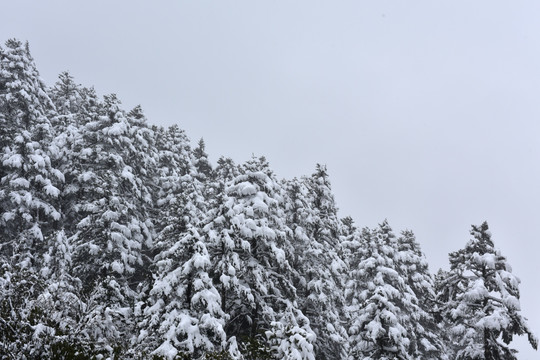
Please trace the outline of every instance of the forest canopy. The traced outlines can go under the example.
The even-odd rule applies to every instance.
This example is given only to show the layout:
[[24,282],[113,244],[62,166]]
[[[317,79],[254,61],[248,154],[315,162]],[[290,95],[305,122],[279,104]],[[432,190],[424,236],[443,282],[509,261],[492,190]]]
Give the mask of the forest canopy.
[[326,166],[316,164],[313,174],[293,179],[278,179],[264,157],[254,157],[240,165],[225,156],[211,164],[202,139],[194,146],[179,125],[166,128],[149,124],[140,106],[126,111],[115,94],[99,97],[93,88],[79,85],[67,71],[50,87],[41,80],[27,44],[11,38],[0,50],[0,358],[18,359],[517,359],[517,352],[510,346],[514,335],[526,335],[534,349],[538,343],[520,309],[519,281],[505,258],[495,246],[487,222],[472,226],[463,248],[449,254],[450,270],[430,274],[427,260],[411,230],[396,233],[385,219],[375,229],[357,226],[351,217],[340,218]]

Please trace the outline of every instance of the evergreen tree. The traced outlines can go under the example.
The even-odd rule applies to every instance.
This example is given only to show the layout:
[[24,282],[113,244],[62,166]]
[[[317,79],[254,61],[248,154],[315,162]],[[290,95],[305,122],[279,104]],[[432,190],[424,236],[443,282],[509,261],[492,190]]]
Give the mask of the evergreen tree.
[[[68,237],[74,236],[78,232],[77,225],[84,215],[79,206],[85,183],[81,177],[82,174],[92,174],[92,166],[89,166],[84,157],[88,157],[94,143],[85,144],[85,141],[89,140],[87,124],[95,121],[104,115],[103,105],[98,98],[94,90],[75,85],[71,76],[62,76],[51,92],[53,101],[59,105],[62,109],[57,118],[66,118],[55,122],[61,127],[62,131],[57,131],[52,146],[57,149],[56,156],[53,161],[65,176],[65,180],[60,195],[60,203],[63,216],[63,227]],[[87,154],[82,154],[84,148]],[[77,112],[70,113],[71,109]],[[57,88],[62,90],[53,90]],[[75,104],[70,101],[74,100]]]
[[222,156],[218,159],[216,168],[213,173],[214,177],[212,181],[209,185],[212,189],[208,192],[212,195],[208,202],[212,208],[217,206],[216,202],[219,197],[221,193],[224,193],[226,188],[230,184],[233,179],[240,175],[241,170],[239,166],[237,166],[231,158],[226,158]]
[[149,293],[148,303],[144,311],[139,340],[146,352],[171,358],[183,353],[198,358],[209,352],[218,352],[228,349],[234,354],[234,342],[226,344],[227,337],[223,328],[226,316],[221,307],[221,299],[208,274],[211,265],[204,238],[200,236],[196,227],[204,213],[205,206],[202,194],[202,184],[191,175],[196,173],[190,161],[188,141],[183,132],[176,127],[171,127],[159,146],[160,184],[161,190],[158,194],[160,221],[165,226],[159,233],[155,247],[157,254],[154,259],[154,281]]
[[348,262],[351,258],[352,254],[351,251],[352,251],[351,247],[356,243],[355,238],[357,236],[358,230],[355,224],[353,219],[349,216],[341,219],[340,236],[340,249],[339,256],[343,259],[347,266],[349,266]]
[[218,160],[216,168],[215,167],[214,174],[215,178],[221,182],[221,183],[226,184],[240,174],[240,170],[238,166],[234,162],[231,158],[221,156]]
[[58,186],[64,179],[63,174],[51,166],[50,150],[47,146],[53,137],[53,130],[50,119],[54,114],[54,106],[45,92],[45,86],[42,82],[27,47],[15,40],[9,40],[0,54],[0,78],[2,82],[1,88],[7,89],[0,95],[0,109],[3,115],[2,132],[4,137],[1,141],[3,145],[1,156],[2,166],[2,176],[0,186],[0,207],[1,211],[0,228],[10,244],[3,244],[4,248],[12,248],[16,246],[29,246],[29,250],[55,229],[61,215],[57,208],[56,200],[59,194]]
[[137,165],[129,163],[130,159],[137,159],[137,150],[130,132],[132,128],[126,115],[120,108],[118,99],[113,95],[105,97],[102,105],[97,107],[97,112],[88,114],[94,116],[81,127],[78,138],[74,140],[72,155],[73,167],[70,188],[76,201],[72,203],[76,226],[73,236],[75,265],[74,270],[76,276],[81,279],[86,299],[85,313],[81,323],[85,324],[84,336],[95,343],[97,351],[113,352],[126,345],[134,326],[130,313],[137,294],[134,290],[141,278],[140,269],[144,269],[143,254],[144,248],[152,245],[152,234],[145,208],[140,205],[145,203],[147,192],[133,167]]
[[441,285],[442,291],[439,297],[446,300],[444,315],[451,325],[451,331],[456,348],[456,359],[483,359],[487,360],[502,359],[517,359],[515,350],[508,347],[514,335],[527,335],[531,346],[536,350],[538,341],[532,333],[520,312],[519,297],[519,279],[512,274],[512,270],[505,257],[495,248],[486,222],[478,226],[472,226],[471,232],[472,238],[463,249],[449,254],[451,268]]
[[301,308],[306,309],[304,302],[308,293],[306,276],[310,267],[315,259],[309,255],[312,253],[305,250],[310,248],[311,240],[308,234],[311,224],[313,212],[308,195],[309,191],[304,181],[295,178],[289,181],[284,181],[285,195],[285,200],[283,204],[287,228],[289,229],[288,235],[292,246],[292,252],[289,256],[293,271],[292,276],[292,280],[299,298],[298,301]]
[[197,179],[202,182],[209,181],[213,178],[213,170],[211,165],[208,159],[208,155],[206,152],[206,147],[203,138],[201,138],[198,143],[197,147],[193,149],[194,165],[197,172]]
[[315,172],[311,177],[306,179],[307,197],[310,207],[308,218],[308,222],[305,226],[306,235],[309,240],[303,252],[303,274],[305,285],[305,296],[301,305],[302,310],[310,320],[311,325],[317,336],[316,350],[317,358],[324,359],[344,358],[347,350],[346,331],[343,325],[345,317],[343,291],[346,265],[339,255],[341,246],[340,241],[340,222],[326,167],[318,164]]
[[398,271],[413,292],[418,302],[418,307],[413,315],[413,321],[410,322],[408,332],[411,340],[409,352],[415,359],[447,359],[445,346],[441,339],[442,330],[437,324],[433,315],[433,310],[435,306],[435,296],[433,279],[429,271],[427,261],[412,231],[402,231],[400,238],[397,239],[397,248],[398,252],[396,262],[398,267]]
[[44,257],[44,264],[40,271],[43,285],[43,289],[36,300],[36,308],[46,316],[48,337],[47,341],[42,341],[38,344],[48,350],[47,357],[52,358],[69,358],[69,354],[91,352],[92,346],[79,337],[81,327],[78,321],[82,315],[81,311],[85,305],[80,296],[81,282],[72,275],[73,260],[72,262],[73,247],[64,230],[60,230],[48,238],[48,251]]
[[361,246],[354,246],[357,252],[353,256],[351,264],[351,276],[345,294],[348,300],[351,323],[349,329],[350,359],[415,359],[409,351],[412,339],[408,329],[412,329],[411,322],[415,321],[419,310],[416,297],[399,271],[396,265],[398,255],[395,236],[386,220],[375,230],[371,231],[367,229],[362,230]]
[[308,318],[293,304],[289,302],[284,310],[280,314],[279,320],[271,323],[271,330],[267,331],[266,335],[269,340],[272,354],[277,359],[304,360],[315,360],[314,344],[316,336],[310,327]]
[[156,235],[154,231],[154,225],[152,216],[155,206],[155,190],[157,182],[154,179],[154,171],[157,165],[158,151],[155,145],[154,134],[152,129],[148,126],[146,118],[140,106],[137,106],[127,114],[128,130],[128,136],[131,141],[132,146],[130,150],[127,154],[126,164],[131,170],[132,176],[130,180],[132,189],[136,190],[130,199],[130,205],[137,211],[133,213],[144,226],[140,227],[143,231],[144,241],[141,251],[142,263],[138,263],[132,282],[138,281],[143,288],[146,284],[146,282],[150,277],[148,269],[152,261],[153,239]]
[[134,273],[136,264],[142,264],[140,251],[144,243],[152,238],[145,221],[146,217],[136,205],[143,193],[140,183],[134,173],[133,167],[126,164],[125,159],[129,159],[135,149],[129,134],[129,124],[124,114],[119,108],[119,102],[113,94],[105,98],[103,115],[85,125],[81,131],[81,135],[74,147],[76,161],[84,165],[84,169],[77,176],[75,186],[78,190],[78,203],[74,206],[79,215],[76,255],[81,261],[79,268],[81,279],[85,279],[85,284],[89,286],[92,277],[101,274],[115,273],[121,275]]
[[59,76],[58,80],[54,86],[48,91],[49,95],[57,110],[57,116],[52,120],[57,133],[63,133],[69,125],[77,125],[78,116],[81,112],[81,107],[83,103],[83,97],[81,94],[81,86],[75,83],[74,78],[67,72],[62,72]]
[[219,202],[220,206],[213,210],[205,229],[210,242],[210,253],[215,262],[213,278],[217,281],[217,286],[222,296],[222,305],[224,310],[231,317],[226,326],[228,335],[257,341],[263,344],[268,342],[265,331],[270,331],[273,322],[279,321],[279,315],[289,304],[288,299],[293,299],[296,291],[289,279],[291,270],[286,255],[290,246],[287,242],[285,226],[279,204],[282,200],[279,185],[264,158],[254,158],[244,164],[242,173],[234,179]]
[[157,267],[157,278],[150,293],[150,305],[144,311],[145,318],[139,340],[148,343],[149,350],[147,354],[153,354],[172,359],[181,354],[188,354],[192,358],[199,358],[208,353],[219,352],[227,348],[227,338],[224,328],[226,316],[221,307],[221,299],[208,274],[211,264],[204,240],[191,225],[188,231],[179,238],[177,242],[160,253],[155,259]]
[[434,276],[434,283],[435,301],[433,305],[433,312],[434,318],[441,328],[446,330],[439,333],[440,337],[439,339],[445,344],[446,352],[449,359],[455,359],[457,346],[454,342],[454,338],[448,330],[452,327],[451,319],[447,318],[445,312],[446,304],[448,304],[450,295],[446,286],[446,281],[449,277],[449,272],[440,268]]
[[[189,144],[189,140],[184,131],[175,125],[167,129],[154,127],[154,129],[157,152],[157,170],[154,175],[156,186],[156,203],[155,212],[153,216],[156,230],[159,234],[168,224],[172,224],[177,215],[177,210],[186,204],[177,203],[189,193],[202,197],[202,189],[200,184],[195,178],[196,171],[191,158],[191,150]],[[201,213],[204,205],[201,197],[195,201]]]
[[41,344],[42,338],[55,335],[47,324],[47,318],[37,305],[37,298],[44,286],[40,273],[43,263],[43,255],[47,253],[47,239],[57,230],[61,216],[58,206],[59,185],[64,179],[63,174],[52,165],[50,143],[54,135],[51,120],[55,115],[55,110],[30,54],[28,46],[16,40],[7,40],[5,48],[0,48],[0,136],[0,163],[0,265],[0,351],[15,358],[47,356],[49,350]]

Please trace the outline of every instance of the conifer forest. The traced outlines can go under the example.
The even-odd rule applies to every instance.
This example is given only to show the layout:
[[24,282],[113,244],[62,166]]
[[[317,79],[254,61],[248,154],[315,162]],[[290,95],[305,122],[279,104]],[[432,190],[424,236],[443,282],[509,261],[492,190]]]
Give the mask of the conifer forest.
[[376,228],[364,228],[349,217],[339,218],[326,166],[316,165],[311,175],[286,180],[278,179],[265,158],[255,156],[241,165],[224,156],[211,164],[202,139],[193,145],[180,126],[165,128],[149,124],[141,107],[125,110],[116,94],[99,97],[92,87],[80,86],[68,72],[60,73],[56,84],[45,84],[40,78],[27,44],[11,38],[0,49],[0,359],[288,359],[293,360],[390,359],[519,359],[519,354],[512,347],[513,337],[524,335],[536,350],[537,340],[520,309],[519,279],[513,274],[509,263],[496,247],[486,222],[470,226],[470,237],[457,244],[462,248],[449,254],[449,269],[432,274],[413,231],[395,231],[384,218]]

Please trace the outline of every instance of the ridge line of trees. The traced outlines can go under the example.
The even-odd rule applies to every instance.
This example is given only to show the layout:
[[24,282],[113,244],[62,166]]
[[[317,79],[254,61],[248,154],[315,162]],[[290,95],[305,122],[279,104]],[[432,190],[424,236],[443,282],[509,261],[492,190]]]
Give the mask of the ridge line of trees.
[[27,45],[13,38],[0,48],[0,358],[11,359],[490,359],[518,359],[510,344],[514,335],[526,335],[534,349],[538,342],[521,314],[518,282],[504,256],[495,248],[486,222],[471,228],[471,238],[464,248],[450,254],[450,270],[432,274],[413,232],[407,230],[396,235],[386,220],[373,229],[357,228],[350,216],[340,220],[326,167],[318,164],[311,176],[279,181],[264,157],[254,157],[240,165],[223,156],[214,165],[209,161],[203,139],[193,149],[185,132],[177,126],[166,128],[149,125],[140,106],[125,112],[115,94],[98,97],[94,89],[81,86],[65,71],[51,88],[42,82]]

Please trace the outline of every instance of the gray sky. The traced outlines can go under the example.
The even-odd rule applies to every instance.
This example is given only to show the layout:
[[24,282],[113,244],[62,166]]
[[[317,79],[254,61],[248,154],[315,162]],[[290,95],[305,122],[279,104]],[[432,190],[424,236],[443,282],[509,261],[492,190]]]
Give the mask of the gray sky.
[[[359,226],[372,227],[387,217],[395,231],[412,228],[426,253],[433,272],[448,265],[447,254],[466,245],[470,225],[488,220],[496,246],[507,256],[515,274],[521,278],[522,310],[536,334],[540,336],[540,314],[536,300],[540,293],[538,276],[540,192],[540,1],[412,1],[127,1],[2,1],[1,42],[13,37],[28,41],[42,77],[51,86],[60,72],[69,69],[79,83],[95,86],[99,94],[117,93],[127,109],[141,103],[151,124],[179,124],[194,141],[204,136],[212,161],[225,154],[241,163],[253,154],[266,156],[279,177],[289,178],[313,173],[317,161],[328,165],[341,216],[351,215]],[[534,359],[539,355],[519,340],[520,359]]]

